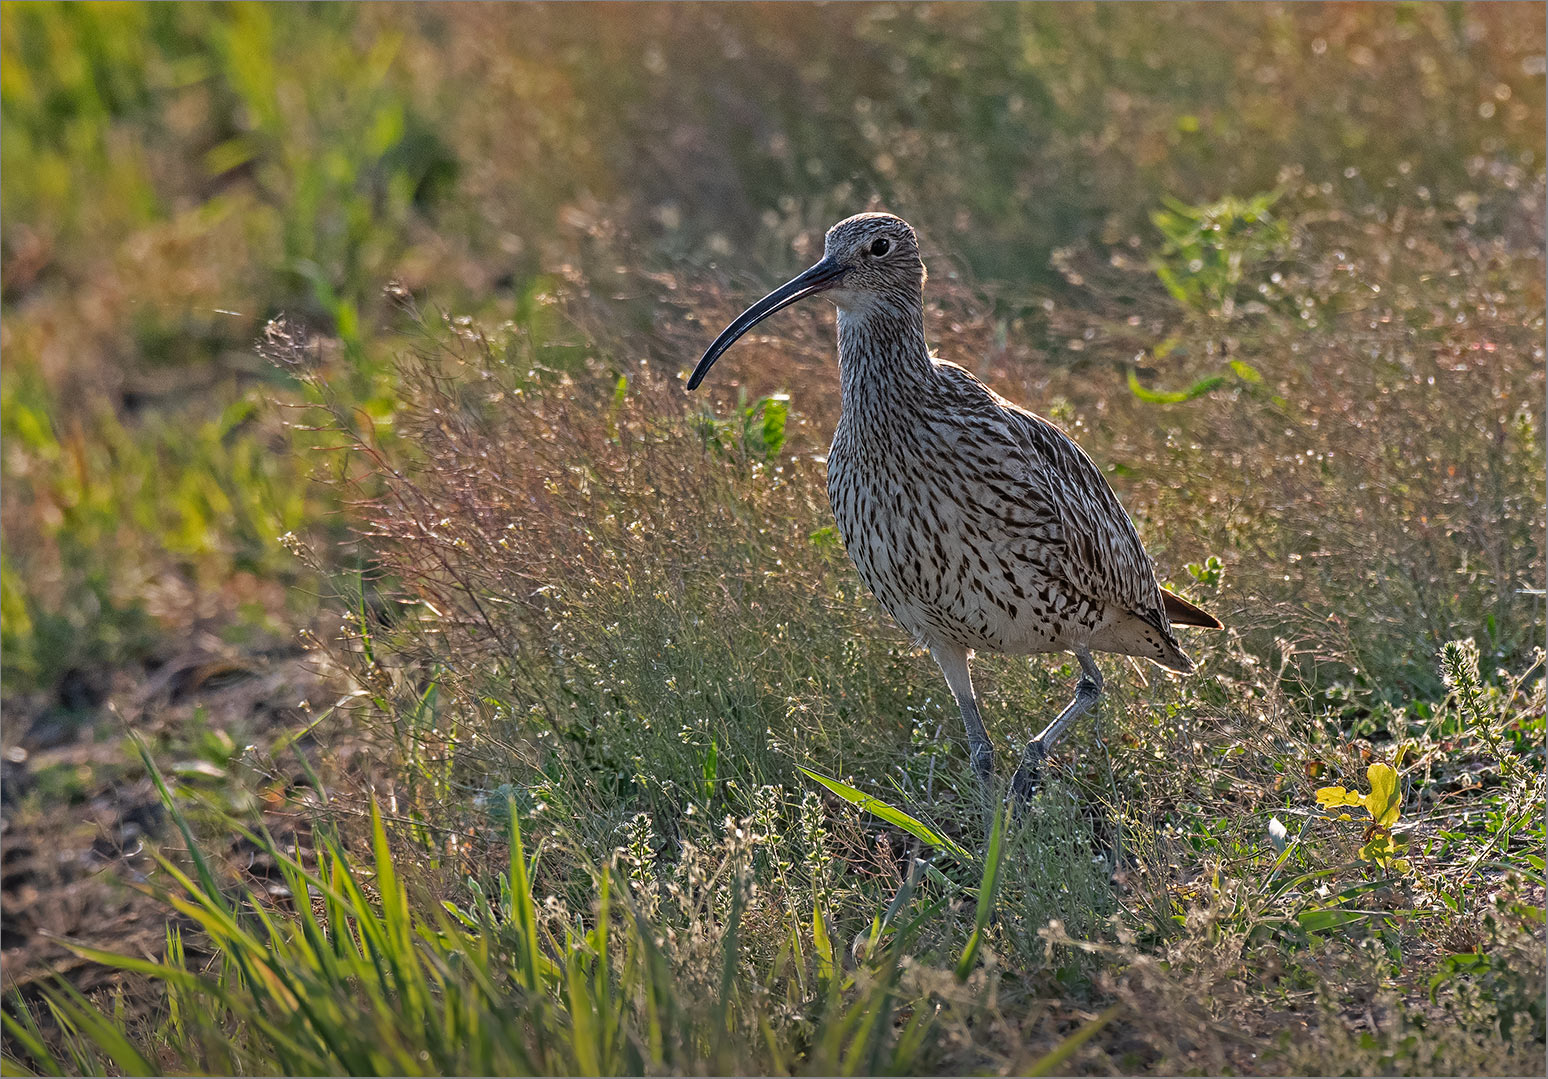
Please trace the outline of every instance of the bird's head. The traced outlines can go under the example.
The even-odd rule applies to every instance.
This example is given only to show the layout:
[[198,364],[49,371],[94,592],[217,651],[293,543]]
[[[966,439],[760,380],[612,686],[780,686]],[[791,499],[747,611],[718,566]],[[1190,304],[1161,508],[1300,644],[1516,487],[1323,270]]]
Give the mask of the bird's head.
[[832,301],[842,310],[858,310],[879,304],[891,304],[907,310],[918,306],[925,275],[916,235],[912,227],[900,218],[886,213],[864,213],[846,219],[831,227],[825,237],[823,262],[830,262],[842,268],[842,274],[828,290]]
[[889,308],[906,315],[920,308],[925,272],[913,227],[892,214],[873,212],[849,217],[827,230],[822,260],[746,309],[711,344],[688,381],[688,389],[696,389],[715,362],[739,338],[771,314],[808,296],[823,292],[844,312],[857,312]]

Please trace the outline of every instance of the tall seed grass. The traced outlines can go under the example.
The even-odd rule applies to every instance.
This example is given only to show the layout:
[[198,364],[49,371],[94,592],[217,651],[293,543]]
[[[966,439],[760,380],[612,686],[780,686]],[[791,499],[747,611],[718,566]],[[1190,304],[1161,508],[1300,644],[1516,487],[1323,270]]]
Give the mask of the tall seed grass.
[[[407,760],[395,777],[397,808],[435,834],[460,816],[475,823],[513,794],[572,856],[596,860],[643,813],[667,850],[698,842],[726,816],[789,815],[803,764],[846,777],[976,847],[983,820],[980,791],[943,721],[948,700],[925,656],[877,617],[859,590],[833,531],[814,462],[773,453],[763,428],[749,444],[746,425],[687,410],[673,385],[647,368],[631,373],[544,370],[521,334],[422,324],[426,342],[401,371],[409,405],[397,417],[394,443],[408,455],[366,473],[382,489],[362,507],[374,548],[381,613],[352,615],[348,645],[331,656],[371,691],[352,718]],[[1022,881],[1032,930],[1054,917],[1094,933],[1106,913],[1096,839],[1071,802],[1020,836],[1040,852]],[[860,884],[844,893],[857,917],[897,885],[909,862],[903,835],[868,836],[854,827],[842,833]],[[340,414],[333,429],[347,441],[364,435]],[[795,857],[794,887],[805,889],[805,858]],[[271,346],[294,359],[296,342],[276,337]],[[1008,752],[1023,732],[1005,731]],[[380,451],[362,441],[362,460]]]

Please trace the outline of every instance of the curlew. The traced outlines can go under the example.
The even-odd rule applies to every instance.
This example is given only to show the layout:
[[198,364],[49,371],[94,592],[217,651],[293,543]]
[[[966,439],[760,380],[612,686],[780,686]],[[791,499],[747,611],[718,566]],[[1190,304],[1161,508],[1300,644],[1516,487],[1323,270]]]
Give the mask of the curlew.
[[1028,743],[1010,786],[1023,800],[1034,792],[1048,748],[1099,699],[1103,680],[1092,651],[1141,657],[1183,674],[1193,669],[1172,631],[1174,624],[1220,628],[1217,619],[1161,587],[1132,521],[1100,471],[1079,446],[1052,423],[1002,398],[965,369],[930,354],[923,328],[924,267],[913,227],[890,213],[863,213],[840,222],[827,231],[823,259],[740,314],[711,344],[687,382],[692,391],[732,343],[773,313],[810,295],[824,294],[836,305],[842,407],[828,460],[828,490],[837,525],[858,574],[893,618],[933,654],[961,712],[974,768],[987,787],[994,783],[994,750],[979,712],[969,669],[975,651],[1021,654],[1072,652],[1082,668],[1073,700]]

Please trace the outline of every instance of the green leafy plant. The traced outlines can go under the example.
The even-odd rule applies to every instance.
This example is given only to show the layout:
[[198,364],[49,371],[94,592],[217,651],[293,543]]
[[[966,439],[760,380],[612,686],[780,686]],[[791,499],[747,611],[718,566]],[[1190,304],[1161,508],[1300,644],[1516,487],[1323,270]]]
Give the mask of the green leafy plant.
[[[1400,819],[1402,798],[1397,772],[1389,765],[1375,762],[1367,768],[1367,779],[1371,789],[1364,795],[1341,786],[1324,786],[1315,791],[1318,804],[1330,809],[1357,806],[1365,809],[1369,817],[1363,844],[1359,850],[1359,857],[1387,871],[1404,874],[1412,870],[1408,859],[1402,856],[1407,842],[1394,837],[1393,830]],[[1347,813],[1339,813],[1334,819],[1347,821],[1354,819]]]
[[767,395],[748,404],[744,391],[734,412],[725,418],[703,413],[699,418],[700,431],[707,444],[712,445],[724,452],[739,451],[755,458],[766,460],[778,455],[784,445],[789,414],[789,396],[782,394]]
[[1214,203],[1189,205],[1171,197],[1163,199],[1164,209],[1153,211],[1151,220],[1165,240],[1151,263],[1155,273],[1176,302],[1192,313],[1227,322],[1236,317],[1239,292],[1244,280],[1284,253],[1289,240],[1288,226],[1271,213],[1281,194],[1275,190],[1242,198],[1228,196]]
[[1201,585],[1208,588],[1219,588],[1224,574],[1224,565],[1218,555],[1210,555],[1201,563],[1189,563],[1184,567],[1191,577]]

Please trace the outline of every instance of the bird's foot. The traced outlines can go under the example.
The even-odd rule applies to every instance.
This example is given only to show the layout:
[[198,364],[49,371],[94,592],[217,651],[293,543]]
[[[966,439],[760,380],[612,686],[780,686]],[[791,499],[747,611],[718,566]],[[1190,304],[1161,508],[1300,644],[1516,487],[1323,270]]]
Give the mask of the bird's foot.
[[1010,788],[1014,806],[1021,808],[1029,804],[1043,783],[1045,770],[1046,752],[1041,741],[1034,741],[1029,743],[1023,755],[1021,763],[1011,780]]

